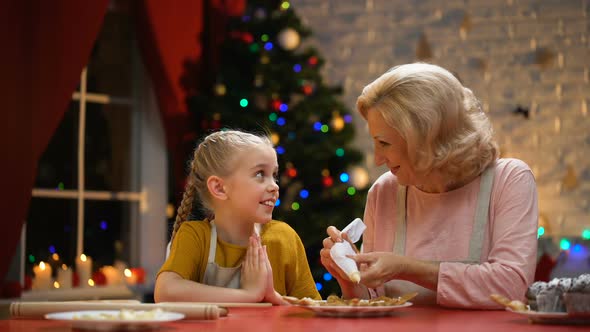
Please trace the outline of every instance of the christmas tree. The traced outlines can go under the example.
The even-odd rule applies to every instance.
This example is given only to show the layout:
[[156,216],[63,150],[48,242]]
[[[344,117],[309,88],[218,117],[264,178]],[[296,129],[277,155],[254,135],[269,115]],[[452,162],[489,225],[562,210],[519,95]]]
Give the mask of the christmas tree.
[[280,174],[280,201],[276,204],[274,218],[288,223],[297,231],[305,245],[312,272],[322,296],[341,293],[337,284],[326,272],[318,259],[327,226],[334,225],[341,229],[356,217],[362,217],[366,195],[367,171],[358,165],[364,156],[351,146],[354,135],[351,112],[338,98],[342,89],[324,84],[320,71],[324,62],[314,47],[304,47],[302,42],[312,33],[302,24],[287,1],[249,1],[243,16],[229,22],[227,37],[220,50],[216,72],[211,74],[210,83],[199,93],[188,99],[189,107],[196,120],[196,132],[201,136],[211,130],[228,128],[270,133],[278,155]]

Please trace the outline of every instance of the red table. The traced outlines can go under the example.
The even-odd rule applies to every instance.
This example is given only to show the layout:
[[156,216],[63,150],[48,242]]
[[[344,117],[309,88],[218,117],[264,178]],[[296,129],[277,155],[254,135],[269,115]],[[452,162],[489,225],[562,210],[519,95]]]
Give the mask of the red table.
[[[529,323],[526,317],[503,311],[482,311],[458,310],[416,306],[400,309],[391,316],[374,318],[335,318],[317,317],[313,313],[298,307],[276,307],[240,308],[231,308],[228,315],[217,320],[203,321],[180,321],[163,324],[161,331],[169,332],[220,331],[253,331],[257,332],[274,331],[326,331],[343,332],[350,331],[357,332],[366,331],[373,332],[386,330],[400,332],[425,331],[450,332],[473,331],[479,332],[528,331],[588,331],[590,326],[574,325],[546,325]],[[69,331],[69,323],[44,320],[10,319],[0,321],[0,331],[7,332],[20,332],[37,331],[46,332]]]

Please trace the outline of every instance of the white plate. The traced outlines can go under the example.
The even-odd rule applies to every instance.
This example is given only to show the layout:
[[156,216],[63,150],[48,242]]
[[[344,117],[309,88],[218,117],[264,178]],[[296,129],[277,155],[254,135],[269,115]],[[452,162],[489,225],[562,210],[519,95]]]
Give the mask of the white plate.
[[298,305],[298,306],[314,312],[319,316],[334,317],[378,317],[391,315],[395,310],[411,306],[412,302],[407,302],[401,305],[385,306],[333,306],[319,305],[321,306]]
[[61,312],[46,314],[45,319],[70,322],[73,328],[91,330],[122,330],[153,329],[159,327],[162,323],[184,319],[185,315],[181,313],[161,311],[157,311],[154,316],[147,319],[109,319],[101,318],[101,315],[106,316],[118,317],[120,310],[86,310],[82,311]]
[[506,308],[507,311],[524,316],[528,318],[530,322],[536,323],[549,324],[590,324],[590,315],[578,315],[572,316],[567,313],[563,312],[549,312],[527,311],[515,311],[510,308]]

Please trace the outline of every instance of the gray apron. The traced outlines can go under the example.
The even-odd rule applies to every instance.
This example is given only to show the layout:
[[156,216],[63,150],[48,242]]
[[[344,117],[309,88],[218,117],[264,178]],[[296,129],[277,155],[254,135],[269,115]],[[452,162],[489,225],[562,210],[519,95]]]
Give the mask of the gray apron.
[[217,243],[217,234],[216,227],[213,221],[211,221],[211,230],[210,245],[207,264],[202,283],[207,285],[238,289],[240,288],[241,264],[236,267],[222,267],[215,263],[215,258]]
[[[476,210],[470,242],[467,260],[457,261],[453,261],[469,264],[480,264],[484,234],[488,220],[489,212],[489,207],[494,176],[494,167],[488,167],[483,173],[481,177]],[[402,280],[391,280],[384,285],[385,294],[395,295],[397,296],[418,291],[418,296],[412,301],[416,303],[431,304],[436,304],[437,293],[408,281]],[[406,229],[407,219],[406,207],[407,191],[407,187],[399,185],[397,195],[397,221],[393,252],[397,255],[403,256],[405,252]]]
[[[236,267],[222,267],[215,263],[215,258],[217,243],[217,233],[214,221],[211,221],[211,230],[210,245],[207,264],[202,283],[207,285],[216,286],[227,288],[240,289],[241,287],[240,281],[241,273],[241,264]],[[260,235],[260,224],[255,224],[254,229],[257,234]]]

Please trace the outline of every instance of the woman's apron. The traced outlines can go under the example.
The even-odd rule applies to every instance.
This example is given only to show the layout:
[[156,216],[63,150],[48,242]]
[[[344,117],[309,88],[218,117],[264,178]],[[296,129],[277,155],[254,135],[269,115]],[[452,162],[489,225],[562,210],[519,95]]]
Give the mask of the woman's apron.
[[[217,230],[214,221],[211,221],[211,230],[210,243],[207,264],[202,283],[207,285],[238,289],[240,288],[241,267],[241,263],[236,267],[222,267],[215,263],[215,259],[217,243]],[[255,231],[259,236],[260,232],[260,225],[255,223]]]
[[[460,262],[468,264],[479,264],[481,259],[482,248],[485,230],[488,222],[489,210],[490,201],[494,176],[494,167],[489,167],[482,173],[475,215],[474,219],[468,254],[465,260],[459,261],[446,261],[449,262]],[[384,289],[379,289],[378,293],[398,296],[409,293],[418,292],[418,296],[413,301],[417,303],[421,303],[436,304],[437,293],[433,291],[420,286],[408,281],[402,280],[391,280],[384,285]],[[393,252],[397,255],[403,256],[405,252],[406,233],[407,215],[406,211],[407,187],[399,185],[397,195],[397,221]]]

